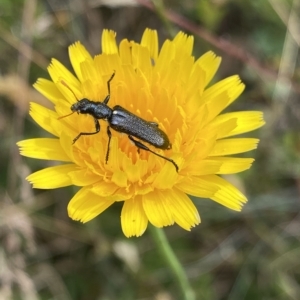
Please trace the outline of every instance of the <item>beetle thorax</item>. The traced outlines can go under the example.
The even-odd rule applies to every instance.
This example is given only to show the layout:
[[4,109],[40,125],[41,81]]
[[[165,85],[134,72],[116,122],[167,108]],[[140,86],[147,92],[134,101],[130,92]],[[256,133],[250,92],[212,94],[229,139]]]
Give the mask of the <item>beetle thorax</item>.
[[106,119],[110,117],[112,113],[112,109],[108,106],[105,104],[101,102],[95,102],[84,98],[71,106],[71,110],[74,112],[78,112],[80,114],[88,114],[92,116],[97,119]]

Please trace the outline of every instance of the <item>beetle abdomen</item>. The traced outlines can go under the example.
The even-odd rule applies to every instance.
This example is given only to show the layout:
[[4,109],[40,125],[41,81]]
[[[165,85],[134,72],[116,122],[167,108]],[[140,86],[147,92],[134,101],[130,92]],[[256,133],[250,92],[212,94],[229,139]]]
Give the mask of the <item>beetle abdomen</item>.
[[148,143],[159,149],[170,149],[171,145],[167,135],[157,126],[135,115],[122,107],[118,105],[113,108],[113,112],[109,120],[110,127],[115,130],[119,132],[125,133]]

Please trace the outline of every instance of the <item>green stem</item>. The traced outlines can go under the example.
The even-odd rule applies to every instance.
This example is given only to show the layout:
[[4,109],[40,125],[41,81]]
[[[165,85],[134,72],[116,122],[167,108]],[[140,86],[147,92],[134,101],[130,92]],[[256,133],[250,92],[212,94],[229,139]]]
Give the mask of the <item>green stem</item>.
[[150,231],[158,249],[169,267],[171,269],[177,283],[182,293],[183,297],[182,299],[187,300],[195,300],[195,295],[192,289],[184,270],[182,266],[175,255],[169,243],[163,230],[159,228],[153,226],[149,226]]

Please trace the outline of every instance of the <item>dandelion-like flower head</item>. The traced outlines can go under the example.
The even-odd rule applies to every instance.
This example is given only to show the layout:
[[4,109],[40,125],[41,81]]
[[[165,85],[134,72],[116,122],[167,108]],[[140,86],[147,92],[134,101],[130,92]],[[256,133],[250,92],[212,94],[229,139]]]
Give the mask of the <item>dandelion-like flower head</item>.
[[[117,45],[115,32],[104,29],[102,37],[102,54],[92,57],[79,41],[69,47],[69,55],[76,77],[54,58],[48,69],[52,81],[40,78],[33,86],[54,104],[54,111],[35,103],[31,103],[30,115],[42,127],[56,138],[37,138],[18,142],[22,155],[39,159],[55,160],[66,162],[58,166],[49,167],[32,174],[27,178],[35,188],[48,189],[74,185],[81,187],[68,204],[68,213],[72,219],[87,222],[94,218],[115,202],[120,201],[124,202],[121,214],[121,223],[124,234],[128,237],[142,235],[147,227],[148,221],[158,227],[169,226],[175,223],[187,230],[200,223],[199,214],[189,195],[211,199],[233,210],[240,210],[246,199],[244,195],[218,175],[236,173],[248,169],[253,162],[253,158],[240,158],[231,156],[257,148],[258,139],[250,138],[232,137],[259,128],[264,124],[261,112],[249,111],[220,113],[237,98],[245,88],[238,76],[231,76],[208,87],[219,66],[221,59],[209,51],[198,59],[192,57],[193,37],[180,32],[173,40],[166,40],[159,51],[157,31],[146,29],[140,43],[124,39]],[[110,78],[110,97],[108,105],[112,110],[117,104],[140,118],[157,125],[167,136],[173,148],[162,150],[142,141],[152,152],[137,149],[136,145],[129,140],[127,135],[113,130],[107,163],[106,158],[108,141],[107,120],[100,120],[101,131],[96,134],[81,136],[73,145],[73,140],[81,132],[95,132],[95,121],[90,114],[75,114],[59,119],[71,112],[70,107],[80,100],[85,98],[96,103],[103,102],[109,93],[107,84]],[[173,161],[179,168],[178,172],[171,162],[156,155],[152,151]]]

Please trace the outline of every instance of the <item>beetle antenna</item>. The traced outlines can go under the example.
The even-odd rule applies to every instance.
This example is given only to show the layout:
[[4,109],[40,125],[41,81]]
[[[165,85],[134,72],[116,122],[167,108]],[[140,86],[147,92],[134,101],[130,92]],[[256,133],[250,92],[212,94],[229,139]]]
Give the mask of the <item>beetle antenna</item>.
[[71,92],[74,96],[78,103],[80,101],[74,92],[67,84],[67,83],[62,80],[61,82],[67,89],[68,87],[69,92],[70,90]]
[[110,82],[111,82],[115,75],[115,71],[114,71],[110,78],[107,82],[108,95],[110,95]]
[[57,119],[59,120],[69,116],[73,114],[74,113],[76,112],[74,111],[69,114],[62,116],[58,117]]
[[[78,103],[79,101],[79,100],[75,93],[74,92],[67,84],[67,83],[62,80],[61,82],[70,92],[71,90],[71,92],[74,96],[77,101]],[[69,114],[62,116],[58,117],[57,119],[59,120],[63,118],[67,117],[73,114],[75,111],[74,111]]]

